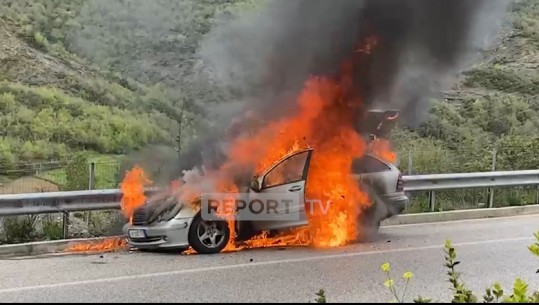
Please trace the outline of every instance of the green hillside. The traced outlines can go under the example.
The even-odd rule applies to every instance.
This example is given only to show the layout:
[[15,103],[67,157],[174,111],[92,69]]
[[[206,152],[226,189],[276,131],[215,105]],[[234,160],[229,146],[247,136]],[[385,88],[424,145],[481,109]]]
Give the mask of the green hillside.
[[[124,76],[103,62],[98,66],[69,49],[68,34],[74,32],[84,1],[41,1],[1,0],[0,23],[0,119],[2,126],[0,141],[0,168],[9,169],[22,162],[67,158],[74,151],[86,150],[104,154],[122,154],[152,143],[174,146],[182,117],[189,116],[188,112],[182,112],[184,98],[172,88],[167,88],[157,82],[146,85]],[[189,135],[189,126],[183,126],[183,133]]]
[[[216,17],[238,14],[260,2],[249,0],[214,1],[210,0],[155,1],[137,0],[114,1],[96,0],[0,0],[0,121],[3,127],[0,139],[0,168],[10,168],[21,162],[62,159],[75,152],[85,150],[101,154],[117,155],[126,153],[152,143],[176,147],[180,128],[183,148],[205,123],[200,104],[219,102],[223,94],[189,73],[195,65],[194,56],[201,38],[211,27]],[[539,2],[532,0],[516,1],[511,14],[511,20],[498,44],[484,54],[484,59],[464,73],[459,84],[452,91],[444,93],[447,99],[436,101],[427,121],[415,130],[395,130],[394,139],[403,161],[410,153],[414,160],[413,172],[447,172],[491,169],[491,150],[497,148],[499,168],[539,168],[539,158],[534,157],[539,150]],[[401,169],[407,170],[407,162],[401,162]]]
[[423,123],[417,130],[409,131],[397,130],[394,136],[403,161],[401,167],[406,170],[409,151],[414,159],[413,172],[423,173],[491,170],[492,150],[497,149],[497,169],[539,169],[539,96],[539,2],[531,0],[515,1],[509,21],[498,42],[484,54],[483,59],[461,75],[460,81],[450,92],[446,92],[444,100],[435,101],[427,122]]

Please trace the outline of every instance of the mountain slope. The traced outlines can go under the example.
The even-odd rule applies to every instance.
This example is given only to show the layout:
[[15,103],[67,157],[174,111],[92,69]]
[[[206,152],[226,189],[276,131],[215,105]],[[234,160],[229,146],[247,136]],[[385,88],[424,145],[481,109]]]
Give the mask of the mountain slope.
[[38,49],[14,33],[14,25],[0,19],[0,110],[0,123],[3,127],[0,133],[0,167],[9,167],[20,161],[30,161],[62,158],[72,151],[81,150],[91,150],[101,153],[111,153],[116,154],[139,148],[148,143],[158,143],[173,144],[177,128],[177,123],[172,110],[168,114],[158,110],[174,107],[159,88],[147,88],[134,82],[115,82],[106,78],[97,70],[90,69],[83,64],[71,59],[57,57]]
[[500,37],[499,41],[483,54],[483,59],[463,73],[453,91],[446,93],[446,99],[435,101],[427,121],[414,131],[397,130],[394,136],[398,149],[403,157],[402,168],[407,171],[409,152],[414,160],[413,172],[422,173],[490,170],[492,165],[492,151],[497,150],[497,169],[539,169],[539,160],[536,156],[539,150],[539,2],[532,0],[522,0],[514,2],[509,15],[508,23]]

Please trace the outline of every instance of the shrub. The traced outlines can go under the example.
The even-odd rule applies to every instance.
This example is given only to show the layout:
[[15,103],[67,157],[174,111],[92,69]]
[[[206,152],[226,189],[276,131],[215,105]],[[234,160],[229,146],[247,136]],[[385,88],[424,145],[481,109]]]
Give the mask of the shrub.
[[322,289],[320,289],[315,295],[318,297],[315,299],[316,303],[327,303],[326,300],[325,291]]
[[31,241],[35,238],[36,232],[35,228],[37,217],[36,215],[30,215],[26,216],[22,216],[6,217],[2,219],[2,227],[5,239],[7,243],[19,243]]
[[80,190],[84,190],[88,189],[89,183],[89,168],[88,155],[84,153],[78,153],[74,158],[69,164],[66,168],[66,183],[65,190],[69,191]]
[[34,35],[34,40],[38,47],[42,47],[46,48],[48,46],[48,42],[46,37],[41,33],[40,32],[36,32]]
[[60,221],[55,217],[51,215],[47,215],[42,219],[43,225],[43,232],[48,240],[58,240],[63,238],[63,229],[62,222]]

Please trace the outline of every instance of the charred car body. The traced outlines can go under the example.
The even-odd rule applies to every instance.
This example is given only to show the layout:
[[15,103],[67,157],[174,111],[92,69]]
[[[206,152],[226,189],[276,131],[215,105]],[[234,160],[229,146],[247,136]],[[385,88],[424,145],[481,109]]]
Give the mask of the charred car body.
[[[175,196],[147,203],[136,210],[130,223],[124,226],[124,232],[131,247],[142,249],[186,249],[191,247],[200,254],[218,253],[224,249],[230,238],[230,230],[226,221],[204,219],[200,209],[193,208],[189,203],[180,203]],[[311,158],[317,152],[310,149],[306,149],[288,155],[268,168],[260,175],[253,177],[251,183],[242,183],[239,192],[246,195],[250,201],[276,194],[292,193],[298,196],[299,201],[294,201],[291,206],[287,206],[288,212],[285,217],[277,215],[257,221],[242,219],[241,212],[235,218],[237,236],[236,241],[241,242],[263,231],[276,233],[309,225],[305,199],[305,189]],[[377,232],[381,221],[402,212],[409,201],[404,191],[400,172],[396,166],[379,158],[372,154],[366,154],[353,162],[351,170],[354,178],[368,194],[372,202],[370,208],[360,214],[358,223],[362,226],[362,232],[367,237]],[[393,127],[397,112],[393,111],[373,111],[369,111],[370,127],[368,137],[372,139],[384,136]],[[276,173],[291,172],[292,174],[275,179]]]

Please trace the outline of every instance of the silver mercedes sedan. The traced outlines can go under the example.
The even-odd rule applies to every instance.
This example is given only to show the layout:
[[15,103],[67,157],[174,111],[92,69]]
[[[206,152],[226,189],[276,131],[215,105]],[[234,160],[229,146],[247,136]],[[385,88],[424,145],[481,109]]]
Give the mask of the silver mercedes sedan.
[[[209,219],[204,214],[205,208],[195,209],[189,205],[180,203],[174,198],[170,198],[157,206],[147,204],[135,211],[132,222],[125,225],[123,230],[131,247],[143,250],[168,249],[183,250],[192,247],[198,254],[212,254],[221,252],[229,241],[231,235],[227,222],[219,218]],[[292,200],[287,201],[286,213],[266,214],[264,218],[258,219],[244,213],[238,213],[235,219],[237,238],[238,243],[264,231],[278,232],[308,225],[308,220],[305,196],[306,179],[313,150],[307,149],[287,156],[266,170],[262,175],[254,177],[250,185],[246,185],[242,192],[248,195],[247,202],[260,202],[262,210],[285,211],[281,201],[272,206],[267,206],[271,201],[266,199],[274,194],[280,196],[289,194]],[[362,213],[358,222],[362,227],[363,237],[368,238],[377,233],[381,221],[402,212],[407,204],[409,199],[403,191],[403,183],[399,169],[393,165],[374,156],[368,154],[352,162],[354,177],[368,194],[373,203],[368,210]],[[292,173],[282,176],[283,172]]]

